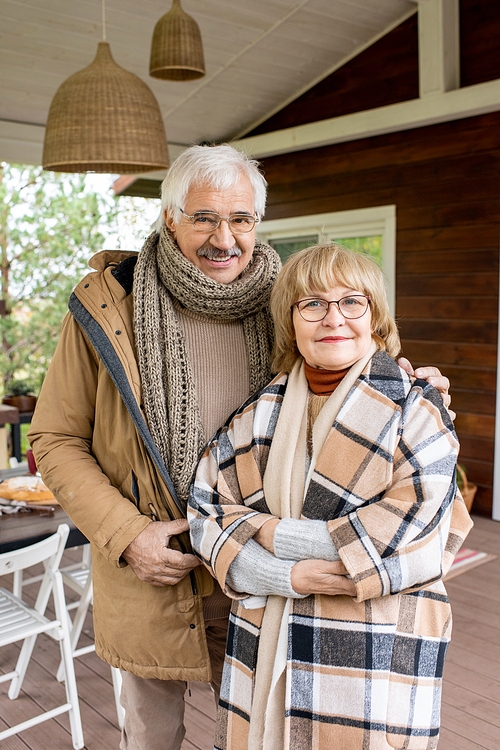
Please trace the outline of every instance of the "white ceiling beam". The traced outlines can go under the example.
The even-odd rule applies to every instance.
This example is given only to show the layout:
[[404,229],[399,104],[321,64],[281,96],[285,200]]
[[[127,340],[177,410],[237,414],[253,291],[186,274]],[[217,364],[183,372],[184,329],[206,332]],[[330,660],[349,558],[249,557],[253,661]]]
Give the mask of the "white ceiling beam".
[[257,158],[262,158],[285,153],[313,148],[401,131],[479,115],[500,110],[500,78],[496,80],[449,91],[439,94],[342,116],[233,141],[232,144],[238,149],[246,152]]
[[421,97],[439,94],[459,88],[460,84],[460,51],[459,28],[459,0],[419,0],[418,5],[419,82],[419,92]]

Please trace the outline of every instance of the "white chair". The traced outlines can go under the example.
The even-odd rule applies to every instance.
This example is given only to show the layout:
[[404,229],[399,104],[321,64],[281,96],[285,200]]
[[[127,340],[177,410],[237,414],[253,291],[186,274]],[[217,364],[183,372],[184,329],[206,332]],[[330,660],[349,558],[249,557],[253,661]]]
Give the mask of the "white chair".
[[[84,747],[83,733],[79,707],[68,620],[62,578],[59,566],[69,532],[68,524],[61,524],[56,533],[44,540],[28,547],[0,555],[0,576],[19,571],[43,562],[45,569],[34,608],[30,606],[20,598],[4,588],[0,588],[0,647],[23,640],[23,645],[14,671],[0,676],[0,682],[11,680],[8,696],[12,701],[18,697],[38,634],[45,632],[59,642],[64,671],[66,702],[57,707],[0,732],[0,740],[4,739],[65,712],[69,714],[73,746],[77,750]],[[49,619],[45,614],[51,592],[54,600],[55,619]]]
[[[86,580],[91,561],[90,544],[85,544],[81,546],[82,552],[82,559],[66,566],[60,566],[59,568],[64,577],[65,572],[72,573],[81,571]],[[41,581],[44,575],[37,575],[24,579],[22,570],[14,572],[13,593],[20,598],[22,598],[22,588],[26,585]],[[70,610],[78,606],[78,602],[74,602],[67,605],[67,609]]]
[[[93,590],[92,586],[91,565],[91,561],[89,556],[86,567],[77,567],[69,566],[61,570],[64,586],[73,590],[79,595],[79,599],[76,601],[67,605],[67,610],[76,609],[74,618],[72,624],[70,620],[71,640],[71,645],[72,653],[74,658],[85,654],[95,650],[95,643],[81,648],[77,647],[88,609],[92,602]],[[58,672],[58,679],[62,679],[62,663]]]
[[[81,563],[77,563],[73,566],[68,566],[61,569],[64,585],[76,592],[80,596],[79,600],[66,606],[68,610],[77,608],[72,624],[70,620],[71,642],[71,649],[73,658],[83,655],[95,650],[95,643],[78,649],[77,647],[88,609],[92,602],[93,595],[90,553],[87,558],[82,557],[87,563],[87,567],[83,567]],[[122,679],[119,669],[111,667],[112,680],[119,727],[123,728],[124,718],[124,710],[120,702],[120,695]],[[64,675],[64,667],[61,661],[57,674],[57,679],[61,681]],[[89,554],[90,546],[86,544]]]

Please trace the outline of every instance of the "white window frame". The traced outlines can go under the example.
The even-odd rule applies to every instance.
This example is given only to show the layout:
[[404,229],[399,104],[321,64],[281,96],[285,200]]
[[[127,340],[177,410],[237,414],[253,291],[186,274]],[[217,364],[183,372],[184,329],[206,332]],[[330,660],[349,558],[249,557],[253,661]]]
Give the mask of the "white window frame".
[[266,242],[270,239],[274,239],[313,234],[318,234],[319,242],[330,241],[338,238],[359,237],[378,235],[382,235],[382,269],[386,279],[388,300],[391,314],[395,314],[395,268],[396,246],[396,205],[387,205],[360,209],[293,217],[275,220],[264,220],[257,227],[257,236],[261,241]]

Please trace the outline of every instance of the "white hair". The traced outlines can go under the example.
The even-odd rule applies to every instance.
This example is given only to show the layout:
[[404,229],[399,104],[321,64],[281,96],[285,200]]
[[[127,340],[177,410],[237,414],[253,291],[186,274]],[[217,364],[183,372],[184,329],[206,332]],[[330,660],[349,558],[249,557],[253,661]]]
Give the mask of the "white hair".
[[160,214],[152,229],[159,234],[165,223],[164,212],[169,209],[175,222],[179,222],[182,215],[180,209],[184,207],[187,195],[192,186],[206,184],[220,191],[228,190],[237,184],[242,175],[246,176],[252,185],[254,197],[254,210],[260,217],[264,216],[266,199],[267,183],[259,167],[259,163],[227,144],[216,146],[191,146],[179,155],[170,167],[161,187],[161,205]]

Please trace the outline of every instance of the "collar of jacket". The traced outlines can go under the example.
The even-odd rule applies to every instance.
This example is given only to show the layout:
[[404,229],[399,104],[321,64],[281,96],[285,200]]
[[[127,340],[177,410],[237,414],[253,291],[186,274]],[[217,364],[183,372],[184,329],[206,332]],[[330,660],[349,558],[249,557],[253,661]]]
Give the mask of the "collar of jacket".
[[138,256],[138,252],[134,251],[104,250],[94,255],[89,261],[89,266],[97,271],[102,273],[109,267],[113,275],[124,289],[126,296],[132,292],[134,271]]

